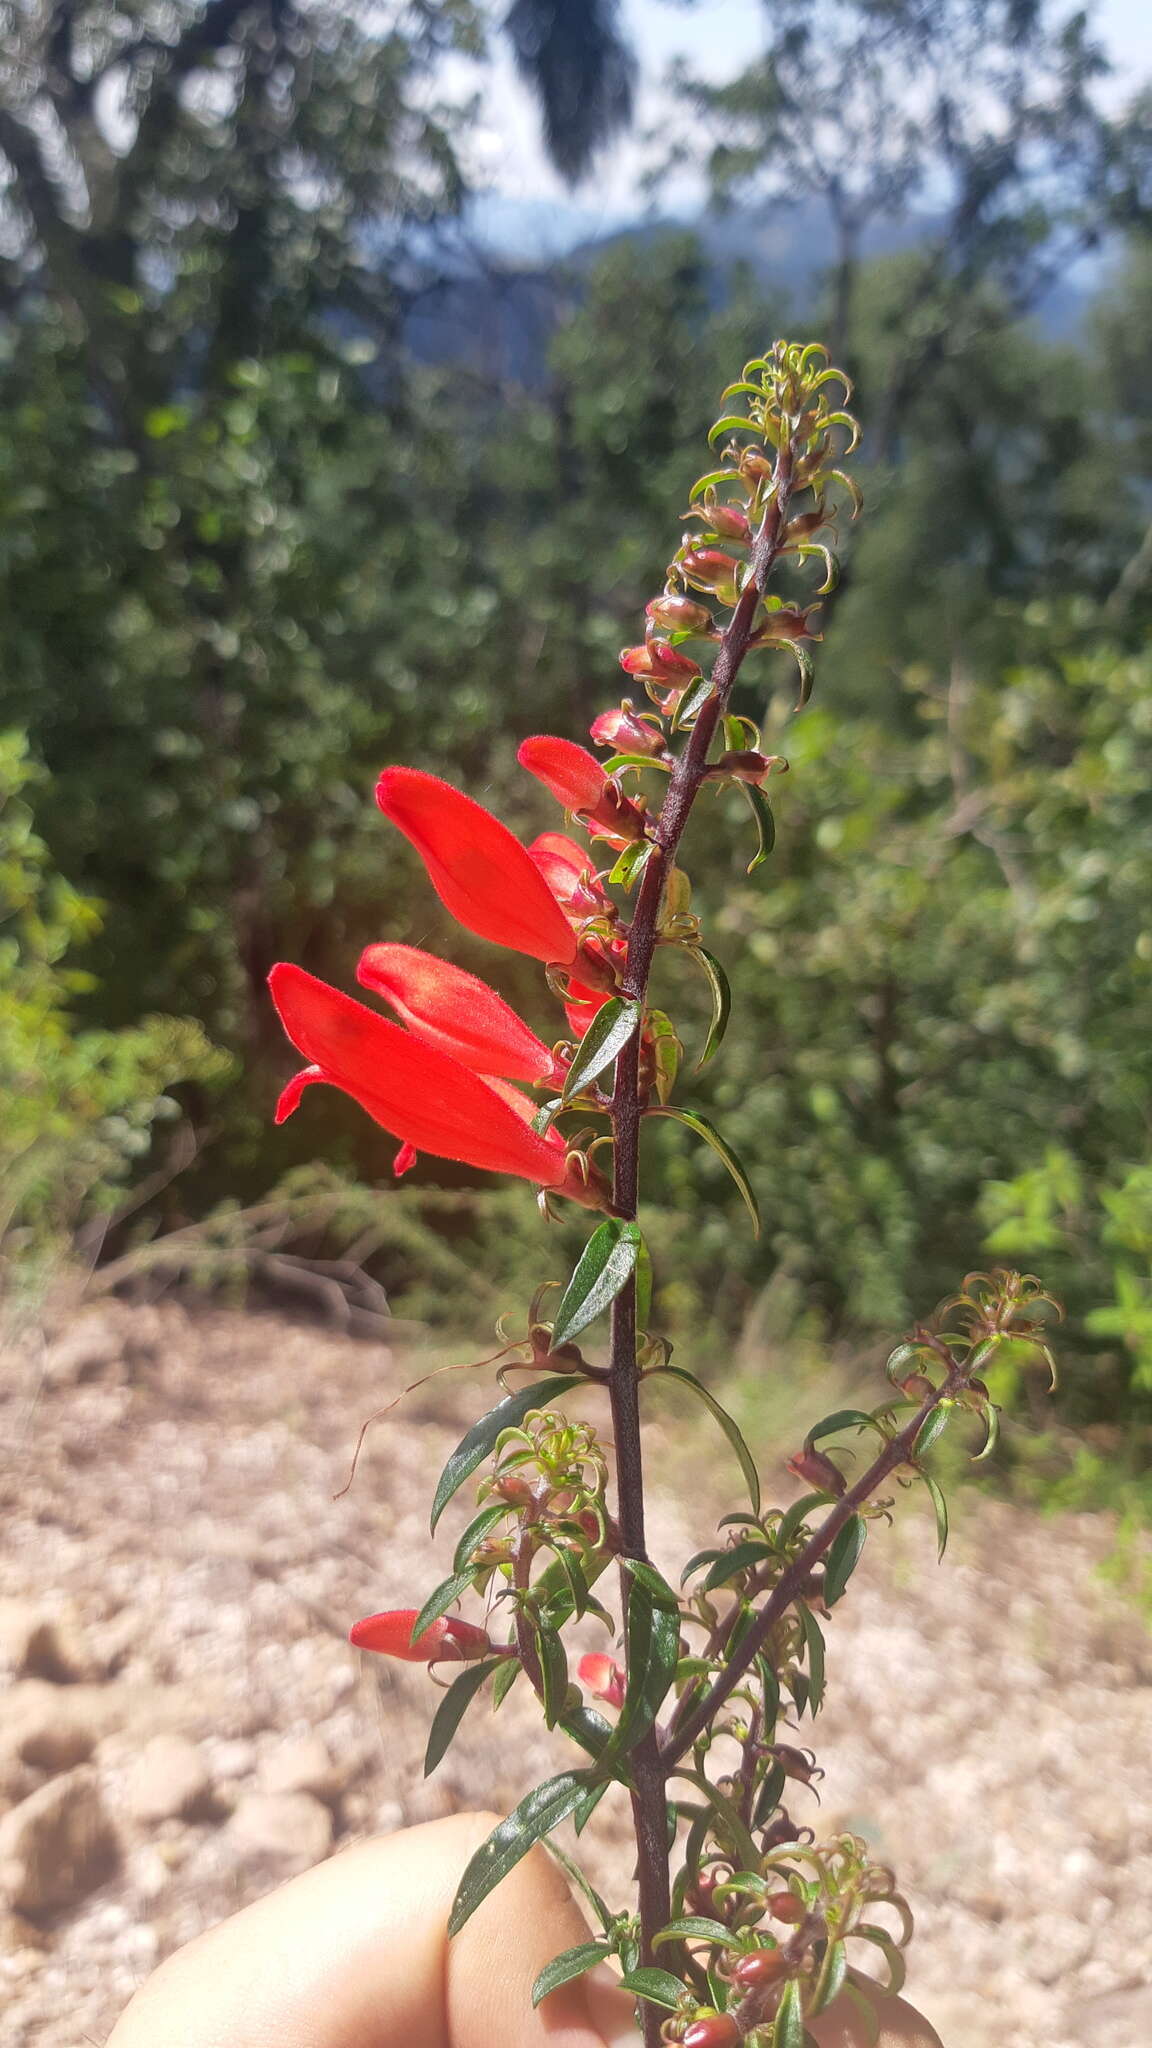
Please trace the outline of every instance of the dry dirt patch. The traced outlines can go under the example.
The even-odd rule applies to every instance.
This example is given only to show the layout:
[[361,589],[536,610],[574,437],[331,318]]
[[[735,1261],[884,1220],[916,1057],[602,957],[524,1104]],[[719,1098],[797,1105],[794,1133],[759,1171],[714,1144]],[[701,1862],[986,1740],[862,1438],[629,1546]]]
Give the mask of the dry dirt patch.
[[[466,1806],[508,1805],[563,1758],[515,1694],[498,1722],[477,1717],[429,1784],[419,1774],[431,1696],[426,1675],[357,1656],[344,1641],[349,1619],[376,1606],[417,1603],[434,1579],[425,1515],[435,1473],[483,1396],[462,1374],[417,1393],[374,1437],[352,1492],[334,1501],[360,1420],[414,1375],[412,1360],[271,1316],[112,1306],[88,1312],[47,1352],[37,1344],[6,1356],[0,1400],[0,1506],[7,1535],[0,1567],[0,1969],[6,2048],[69,2048],[102,2041],[135,1984],[174,1946],[353,1837]],[[1111,1532],[1091,1517],[1045,1523],[1013,1510],[965,1502],[954,1552],[940,1571],[923,1517],[875,1541],[831,1627],[829,1701],[816,1733],[826,1777],[817,1827],[858,1827],[896,1865],[918,1915],[912,1990],[952,2048],[1144,2048],[1152,2038],[1152,1786],[1152,1645],[1142,1624],[1097,1577]],[[654,1549],[669,1566],[710,1535],[714,1514],[734,1499],[722,1448],[694,1433],[655,1444]],[[593,1853],[609,1888],[625,1869],[624,1833],[609,1813]]]

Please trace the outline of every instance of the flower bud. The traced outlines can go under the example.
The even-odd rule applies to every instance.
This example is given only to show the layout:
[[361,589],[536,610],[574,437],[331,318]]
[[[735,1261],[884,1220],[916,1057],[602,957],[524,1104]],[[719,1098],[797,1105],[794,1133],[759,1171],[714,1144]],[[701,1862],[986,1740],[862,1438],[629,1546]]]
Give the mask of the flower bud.
[[350,1631],[349,1640],[357,1647],[392,1656],[404,1661],[419,1662],[473,1660],[487,1655],[492,1647],[487,1632],[456,1617],[441,1617],[431,1623],[417,1638],[413,1638],[413,1625],[418,1618],[418,1609],[390,1611],[370,1616],[356,1623]]
[[810,1784],[814,1775],[824,1775],[817,1772],[814,1760],[810,1752],[806,1752],[788,1744],[778,1744],[773,1746],[772,1753],[778,1763],[784,1770],[786,1777],[796,1780],[806,1785]]
[[705,547],[688,549],[679,559],[679,565],[687,579],[697,588],[715,592],[722,602],[734,602],[738,591],[737,578],[741,565],[736,558],[720,550]]
[[807,1908],[803,1901],[790,1891],[782,1891],[770,1896],[767,1901],[767,1908],[773,1918],[785,1924],[793,1925],[798,1924],[806,1917]]
[[750,445],[741,450],[738,463],[738,468],[741,475],[754,480],[759,480],[772,476],[774,467],[773,461],[762,450]]
[[682,2048],[736,2048],[742,2038],[740,2029],[732,2015],[719,2013],[699,2018],[689,2025],[682,2037]]
[[757,1949],[741,1957],[732,1968],[731,1975],[734,1982],[744,1990],[759,1989],[777,1982],[788,1973],[790,1963],[781,1949]]
[[764,782],[775,767],[779,766],[782,758],[778,756],[768,757],[757,751],[728,751],[708,770],[714,776],[726,775],[741,781],[758,785]]
[[590,735],[596,744],[612,748],[617,751],[656,755],[665,752],[664,737],[654,726],[636,715],[629,699],[625,700],[620,707],[601,714],[590,727]]
[[750,524],[746,514],[734,506],[715,501],[705,503],[699,514],[705,518],[710,529],[723,538],[748,543],[752,537]]
[[514,1506],[526,1506],[534,1503],[535,1495],[531,1482],[520,1472],[505,1472],[498,1475],[492,1485],[492,1493]]
[[786,1461],[787,1469],[797,1477],[821,1491],[837,1496],[842,1495],[846,1490],[847,1483],[843,1473],[827,1455],[811,1446],[806,1446],[803,1450]]
[[[626,672],[665,681],[686,683],[701,673],[699,665],[659,638],[652,637],[642,645],[626,648],[620,654],[620,664]],[[702,609],[693,605],[694,612]]]
[[899,1381],[901,1391],[911,1399],[921,1402],[934,1396],[936,1390],[932,1382],[923,1374],[914,1373]]
[[698,635],[711,635],[715,623],[707,608],[678,593],[666,592],[647,604],[646,614],[655,627],[668,631],[675,631]]
[[807,639],[818,640],[823,636],[812,630],[808,622],[812,613],[819,610],[819,606],[801,608],[789,606],[781,606],[770,612],[750,640],[749,646],[758,646],[801,641]]

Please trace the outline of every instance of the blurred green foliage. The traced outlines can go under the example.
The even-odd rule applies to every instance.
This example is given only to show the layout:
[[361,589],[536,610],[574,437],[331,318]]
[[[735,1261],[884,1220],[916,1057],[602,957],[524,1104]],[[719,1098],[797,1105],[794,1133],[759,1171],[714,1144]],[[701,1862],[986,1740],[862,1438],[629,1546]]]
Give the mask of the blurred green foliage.
[[[338,8],[297,23],[280,73],[244,14],[197,61],[249,66],[243,95],[185,103],[154,79],[155,114],[102,171],[75,107],[59,114],[103,212],[51,211],[27,164],[9,199],[21,226],[0,323],[0,727],[11,730],[0,764],[0,1075],[15,1106],[0,1144],[7,1213],[52,1240],[158,1166],[157,1134],[177,1103],[209,1139],[162,1220],[186,1226],[324,1158],[388,1191],[365,1216],[367,1255],[400,1308],[450,1324],[530,1287],[541,1253],[522,1193],[474,1189],[449,1167],[393,1192],[389,1144],[328,1091],[313,1091],[287,1131],[273,1132],[268,1112],[290,1062],[263,991],[268,965],[286,956],[349,987],[359,947],[384,936],[453,951],[556,1034],[538,976],[455,933],[370,796],[381,763],[405,759],[449,775],[526,832],[556,821],[512,765],[516,739],[541,727],[575,735],[620,689],[616,659],[664,568],[718,389],[776,331],[840,322],[865,424],[877,423],[864,519],[827,617],[814,706],[790,724],[788,665],[750,674],[740,703],[792,765],[775,792],[778,850],[750,879],[747,810],[731,795],[704,806],[687,855],[700,907],[735,987],[734,1021],[702,1100],[749,1165],[766,1219],[763,1242],[749,1242],[722,1167],[683,1131],[660,1126],[646,1150],[666,1316],[721,1361],[773,1286],[803,1327],[867,1338],[920,1312],[989,1251],[1039,1266],[1071,1308],[1065,1416],[1090,1429],[1148,1417],[1152,1393],[1152,1033],[1152,661],[1152,423],[1144,349],[1152,271],[1133,171],[1125,191],[1131,242],[1075,336],[1056,343],[1020,314],[1055,231],[1012,183],[1012,234],[973,236],[959,273],[912,251],[853,263],[823,306],[794,307],[686,232],[623,237],[550,279],[555,330],[538,378],[517,384],[476,350],[452,366],[414,359],[403,326],[464,187],[455,153],[463,123],[428,100],[440,54],[478,45],[472,9],[428,4],[385,38]],[[706,994],[661,962],[657,995],[703,1037]],[[289,1183],[301,1248],[322,1250],[304,1176]],[[38,45],[18,126],[54,88]],[[1080,201],[1116,182],[1098,155]],[[559,1279],[580,1219],[548,1253]]]

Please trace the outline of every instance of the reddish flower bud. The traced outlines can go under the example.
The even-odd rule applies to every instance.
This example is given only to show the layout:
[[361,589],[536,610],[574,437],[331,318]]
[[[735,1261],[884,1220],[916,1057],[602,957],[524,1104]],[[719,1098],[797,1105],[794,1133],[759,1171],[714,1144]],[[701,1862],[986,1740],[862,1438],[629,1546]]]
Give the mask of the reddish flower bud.
[[530,1128],[535,1105],[506,1082],[483,1079],[434,1046],[427,1044],[296,966],[280,963],[268,976],[273,1000],[290,1040],[311,1064],[288,1083],[277,1104],[276,1121],[281,1123],[296,1110],[305,1087],[323,1081],[351,1095],[380,1125],[407,1146],[487,1170],[508,1173],[587,1201],[589,1189],[571,1167],[563,1138],[553,1128],[542,1137]]
[[754,647],[808,639],[819,640],[823,636],[812,630],[808,622],[811,615],[821,609],[818,605],[802,609],[790,606],[782,606],[770,612],[751,638],[749,645]]
[[425,1043],[436,1046],[478,1074],[495,1075],[536,1084],[563,1082],[553,1055],[498,994],[477,977],[414,947],[380,942],[368,947],[360,958],[356,978],[364,986],[383,996],[410,1030]]
[[689,2025],[682,2037],[682,2048],[736,2048],[742,2038],[740,2028],[731,2014],[715,2014],[697,2019]]
[[525,848],[492,814],[450,785],[419,770],[393,766],[382,773],[375,792],[379,807],[414,845],[442,902],[461,925],[482,937],[549,963],[571,961],[575,944],[567,922]]
[[783,1891],[770,1896],[767,1901],[768,1910],[772,1917],[785,1924],[797,1925],[806,1917],[807,1909],[803,1901],[789,1891]]
[[741,567],[737,559],[723,551],[706,547],[689,549],[679,559],[679,565],[687,579],[697,588],[715,592],[723,601],[732,602],[738,592],[737,577]]
[[654,756],[665,752],[664,738],[660,731],[650,723],[636,715],[630,702],[626,700],[620,707],[601,714],[590,727],[590,735],[597,744],[623,752],[641,753]]
[[528,1506],[534,1501],[535,1495],[531,1482],[520,1472],[506,1472],[498,1475],[492,1483],[492,1493],[514,1506]]
[[748,543],[752,538],[750,523],[745,513],[734,506],[714,501],[697,508],[698,515],[705,519],[712,531],[725,538]]
[[[686,684],[701,673],[699,665],[662,640],[653,637],[640,646],[625,648],[620,655],[620,664],[627,673],[648,677],[664,682]],[[692,605],[694,613],[702,608]]]
[[738,466],[741,475],[757,480],[769,477],[773,474],[774,465],[772,460],[761,450],[749,445],[740,451]]
[[709,774],[717,776],[724,775],[759,786],[780,763],[781,757],[776,756],[768,757],[757,751],[728,751],[708,770]]
[[732,1968],[731,1975],[734,1982],[743,1989],[761,1988],[777,1982],[788,1973],[789,1964],[781,1949],[759,1949],[748,1953],[740,1958]]
[[913,1373],[901,1380],[899,1384],[902,1392],[910,1398],[921,1403],[935,1394],[936,1390],[932,1382],[925,1375]]
[[802,1451],[786,1461],[788,1470],[797,1477],[821,1491],[838,1496],[846,1491],[847,1482],[842,1472],[826,1454],[810,1446],[806,1446]]
[[490,1653],[492,1644],[486,1631],[455,1617],[439,1617],[414,1640],[411,1632],[420,1610],[408,1609],[380,1613],[358,1621],[349,1632],[349,1640],[357,1647],[413,1662],[476,1660]]
[[646,605],[646,614],[654,626],[660,629],[702,636],[711,634],[714,629],[714,620],[707,608],[678,593],[666,592]]
[[579,1681],[587,1687],[592,1697],[601,1699],[614,1708],[618,1708],[623,1704],[625,1685],[625,1675],[613,1659],[605,1654],[594,1653],[581,1657],[577,1667]]
[[772,1754],[784,1770],[786,1776],[805,1784],[810,1784],[815,1775],[823,1776],[823,1772],[818,1772],[812,1755],[793,1746],[784,1744],[773,1745]]

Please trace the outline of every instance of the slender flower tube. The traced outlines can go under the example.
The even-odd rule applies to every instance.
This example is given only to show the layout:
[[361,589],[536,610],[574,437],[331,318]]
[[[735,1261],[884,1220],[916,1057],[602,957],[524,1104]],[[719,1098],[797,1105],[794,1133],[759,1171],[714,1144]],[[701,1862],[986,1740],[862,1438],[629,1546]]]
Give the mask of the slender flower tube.
[[438,1048],[421,1040],[296,966],[282,962],[272,969],[269,979],[273,1000],[289,1038],[310,1063],[282,1092],[275,1115],[279,1124],[295,1111],[305,1086],[324,1081],[346,1092],[404,1146],[486,1170],[511,1174],[593,1206],[600,1206],[600,1187],[594,1172],[588,1180],[554,1128],[541,1137],[530,1127],[533,1105],[505,1082],[483,1079]]
[[541,1084],[562,1085],[564,1072],[552,1053],[496,992],[479,978],[424,951],[400,944],[378,943],[367,947],[356,970],[359,983],[383,997],[413,1034],[427,1044],[434,1045],[476,1073]]
[[548,963],[568,964],[577,949],[572,930],[523,845],[490,812],[444,781],[413,768],[389,767],[379,778],[375,795],[380,809],[405,834],[422,858],[433,886],[450,913],[461,925],[480,936]]
[[411,1662],[454,1661],[474,1660],[488,1655],[493,1647],[485,1630],[451,1616],[438,1618],[414,1640],[412,1630],[419,1614],[417,1608],[379,1613],[360,1620],[350,1629],[349,1640],[354,1646]]
[[621,846],[644,836],[643,810],[623,795],[598,761],[585,748],[562,738],[537,734],[523,741],[516,756],[521,765],[548,789],[558,802],[581,817],[591,829]]

